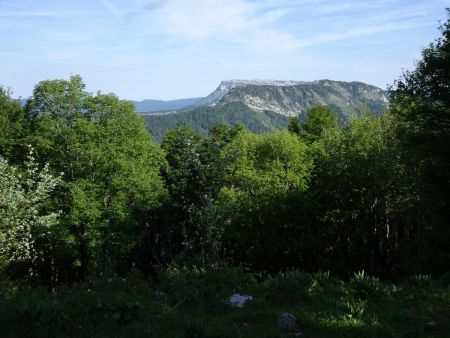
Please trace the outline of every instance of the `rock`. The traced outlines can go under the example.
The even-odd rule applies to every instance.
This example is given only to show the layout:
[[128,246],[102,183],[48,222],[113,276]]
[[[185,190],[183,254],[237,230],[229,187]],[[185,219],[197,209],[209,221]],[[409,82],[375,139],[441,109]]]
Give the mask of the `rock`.
[[297,325],[297,320],[295,316],[289,313],[283,313],[278,317],[277,321],[277,325],[279,328],[288,329],[292,329],[296,327]]
[[389,284],[388,288],[389,288],[390,293],[395,293],[397,291],[396,286],[395,284]]
[[431,321],[427,323],[426,326],[428,329],[432,329],[436,327],[436,323],[435,321]]
[[243,308],[247,302],[252,300],[254,298],[251,296],[247,295],[233,294],[233,295],[229,297],[227,303],[233,307],[239,308]]

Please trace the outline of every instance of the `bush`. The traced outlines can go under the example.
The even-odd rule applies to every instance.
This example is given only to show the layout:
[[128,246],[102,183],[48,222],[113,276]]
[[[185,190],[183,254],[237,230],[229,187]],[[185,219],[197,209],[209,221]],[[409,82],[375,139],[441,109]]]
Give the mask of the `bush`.
[[285,294],[290,294],[293,290],[304,289],[310,286],[313,281],[311,274],[298,270],[288,270],[277,273],[278,274],[266,280],[265,285],[266,287],[274,289]]
[[371,276],[365,275],[364,271],[361,271],[354,274],[349,283],[350,287],[360,296],[366,298],[375,296],[376,297],[382,297],[388,295],[389,291],[387,287],[381,282],[379,278]]
[[344,301],[340,304],[341,310],[346,318],[349,319],[358,319],[358,320],[362,319],[366,311],[367,307],[367,300],[363,300],[358,298],[359,299],[349,299],[344,302]]
[[430,286],[432,280],[431,275],[426,275],[418,274],[420,275],[415,275],[408,278],[408,283],[413,286],[420,287]]

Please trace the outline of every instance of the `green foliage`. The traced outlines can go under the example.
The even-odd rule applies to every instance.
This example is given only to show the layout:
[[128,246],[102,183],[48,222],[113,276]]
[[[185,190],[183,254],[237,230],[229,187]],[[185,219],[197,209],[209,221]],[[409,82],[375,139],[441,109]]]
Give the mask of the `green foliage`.
[[143,115],[147,128],[156,140],[161,140],[166,131],[175,128],[179,125],[185,125],[202,134],[207,134],[210,129],[217,123],[222,122],[232,126],[237,125],[243,125],[250,130],[257,133],[266,132],[275,129],[280,129],[285,128],[288,124],[288,117],[269,111],[260,112],[254,111],[241,102],[231,102],[218,106],[201,106],[188,111],[156,115]]
[[89,95],[85,90],[86,86],[79,75],[71,76],[70,80],[48,80],[42,81],[34,87],[32,99],[27,101],[26,110],[31,115],[43,114],[55,117],[62,117],[66,118],[63,122],[70,122],[70,120],[82,116],[85,102]]
[[25,153],[25,145],[23,139],[26,133],[27,125],[26,117],[22,108],[18,102],[13,100],[9,91],[0,86],[0,156],[2,156],[8,160],[12,160],[15,162],[22,159],[20,155]]
[[447,21],[440,27],[442,35],[422,51],[422,56],[413,71],[405,72],[390,90],[391,102],[390,112],[397,122],[397,134],[404,148],[410,166],[420,178],[422,219],[424,224],[421,226],[426,245],[422,245],[420,255],[427,263],[423,263],[429,271],[438,272],[447,271],[450,264],[450,252],[448,244],[450,237],[450,231],[448,225],[450,220],[449,205],[450,178],[449,174],[450,158],[449,144],[450,140],[450,95],[448,89],[450,85],[450,10],[447,9]]
[[302,194],[307,188],[310,172],[312,167],[311,162],[306,155],[306,145],[295,136],[287,132],[275,132],[262,135],[256,135],[244,131],[225,147],[221,155],[221,161],[224,165],[223,170],[224,183],[218,197],[219,215],[219,222],[226,225],[224,236],[224,250],[234,262],[249,263],[258,268],[277,269],[283,267],[286,261],[297,255],[296,246],[298,242],[289,240],[292,236],[296,236],[296,226],[285,221],[284,217],[289,217],[289,209],[292,205],[288,200]]
[[408,280],[409,284],[419,287],[429,286],[430,285],[432,280],[431,275],[426,275],[420,274],[418,275],[414,275],[409,277]]
[[[260,283],[255,283],[255,276],[236,269],[227,267],[210,272],[171,270],[157,285],[138,278],[118,278],[110,275],[76,284],[49,288],[38,287],[32,288],[0,284],[0,337],[153,337],[157,338],[182,337],[275,337],[287,335],[285,331],[277,327],[276,320],[281,313],[288,312],[297,317],[299,329],[289,333],[315,337],[409,337],[422,336],[447,337],[450,332],[448,313],[449,289],[444,287],[428,286],[409,288],[407,283],[399,283],[399,294],[394,297],[363,299],[352,297],[352,287],[343,281],[326,285],[318,292],[308,292],[309,283],[300,282],[311,275],[299,271],[286,273],[286,278],[300,281],[287,289],[285,298],[276,285],[264,278]],[[226,299],[235,292],[243,292],[253,296],[253,301],[241,309],[235,309],[226,304]],[[185,301],[189,285],[200,295]],[[201,294],[204,287],[210,288],[208,292]],[[182,285],[186,291],[181,292]]]
[[340,129],[330,129],[312,144],[310,149],[316,168],[311,184],[307,205],[310,220],[321,234],[317,243],[322,251],[319,264],[323,269],[352,272],[363,268],[373,274],[389,273],[403,259],[407,248],[397,244],[396,240],[410,240],[417,221],[415,216],[417,201],[414,176],[408,175],[408,169],[402,158],[401,148],[396,137],[392,118],[388,116],[378,117],[367,115],[351,121],[347,126]]
[[316,105],[307,110],[307,119],[303,121],[300,125],[300,129],[298,133],[303,138],[307,141],[312,141],[316,140],[321,137],[324,132],[337,127],[338,118],[331,108],[323,105]]
[[217,125],[209,137],[202,136],[188,127],[180,126],[167,132],[161,144],[166,153],[166,159],[168,164],[163,173],[164,178],[171,198],[165,205],[163,213],[172,215],[166,219],[167,227],[165,235],[167,242],[167,246],[173,256],[178,255],[179,260],[193,260],[197,259],[210,261],[217,259],[221,230],[211,221],[214,217],[214,207],[210,202],[216,190],[217,178],[215,170],[217,166],[214,151],[220,150],[223,142],[227,142],[226,137],[228,127]]
[[362,319],[364,314],[365,314],[367,307],[367,300],[357,299],[349,299],[345,301],[344,301],[340,304],[345,317],[351,320],[355,320],[354,319],[358,320]]
[[[68,269],[67,273],[76,273],[79,277],[83,277],[89,269],[102,270],[109,266],[119,269],[127,269],[131,264],[132,256],[142,241],[145,233],[145,224],[149,222],[147,213],[159,206],[165,191],[160,175],[160,169],[164,164],[163,153],[150,139],[142,121],[136,114],[131,103],[119,100],[116,96],[101,94],[93,95],[84,91],[84,83],[76,76],[68,80],[43,81],[36,86],[33,95],[27,104],[26,109],[31,118],[31,130],[28,140],[35,148],[40,161],[49,162],[54,172],[62,172],[61,190],[55,202],[62,209],[61,226],[68,231],[61,233],[71,245],[67,247],[67,256],[61,269]],[[66,259],[72,260],[72,272],[67,264]]]
[[278,274],[271,278],[267,279],[267,282],[269,282],[271,287],[275,289],[285,289],[291,291],[300,288],[304,288],[310,285],[313,281],[313,277],[309,274],[303,271],[297,269],[288,270],[279,272]]
[[300,135],[300,125],[298,120],[297,117],[290,117],[289,120],[288,131],[294,134]]
[[209,299],[215,299],[221,303],[229,296],[233,293],[240,292],[245,292],[256,285],[256,278],[251,274],[243,271],[242,269],[229,266],[221,267],[210,270],[206,270],[194,267],[192,268],[176,266],[172,266],[159,275],[160,281],[164,291],[170,294],[170,302],[175,305],[181,302],[190,302]]
[[379,297],[388,296],[389,292],[386,286],[382,283],[380,279],[376,277],[366,275],[364,271],[353,273],[355,274],[350,280],[349,285],[360,297],[364,297],[366,299],[370,297]]

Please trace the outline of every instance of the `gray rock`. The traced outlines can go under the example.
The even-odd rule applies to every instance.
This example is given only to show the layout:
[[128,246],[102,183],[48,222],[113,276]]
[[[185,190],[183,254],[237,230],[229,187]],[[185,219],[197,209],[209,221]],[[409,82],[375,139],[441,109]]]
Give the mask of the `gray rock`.
[[283,313],[278,317],[277,321],[277,325],[279,328],[288,329],[292,329],[296,327],[297,325],[297,320],[295,316],[289,313]]
[[248,302],[254,299],[252,298],[254,297],[247,295],[234,294],[228,298],[227,303],[233,307],[239,308],[243,308],[247,302]]
[[391,284],[388,286],[390,293],[395,293],[397,291],[396,286],[395,284]]

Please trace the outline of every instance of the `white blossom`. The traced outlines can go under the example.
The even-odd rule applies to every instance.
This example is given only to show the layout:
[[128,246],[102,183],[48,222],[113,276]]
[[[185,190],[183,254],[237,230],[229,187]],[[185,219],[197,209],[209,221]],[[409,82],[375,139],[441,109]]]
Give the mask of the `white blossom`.
[[39,255],[35,244],[37,239],[45,238],[49,235],[51,228],[58,220],[59,212],[48,212],[45,207],[50,195],[59,183],[59,179],[52,176],[47,165],[40,169],[36,163],[33,154],[31,147],[25,166],[25,173],[20,175],[17,168],[9,164],[4,158],[0,156],[0,255],[11,261],[35,261]]

